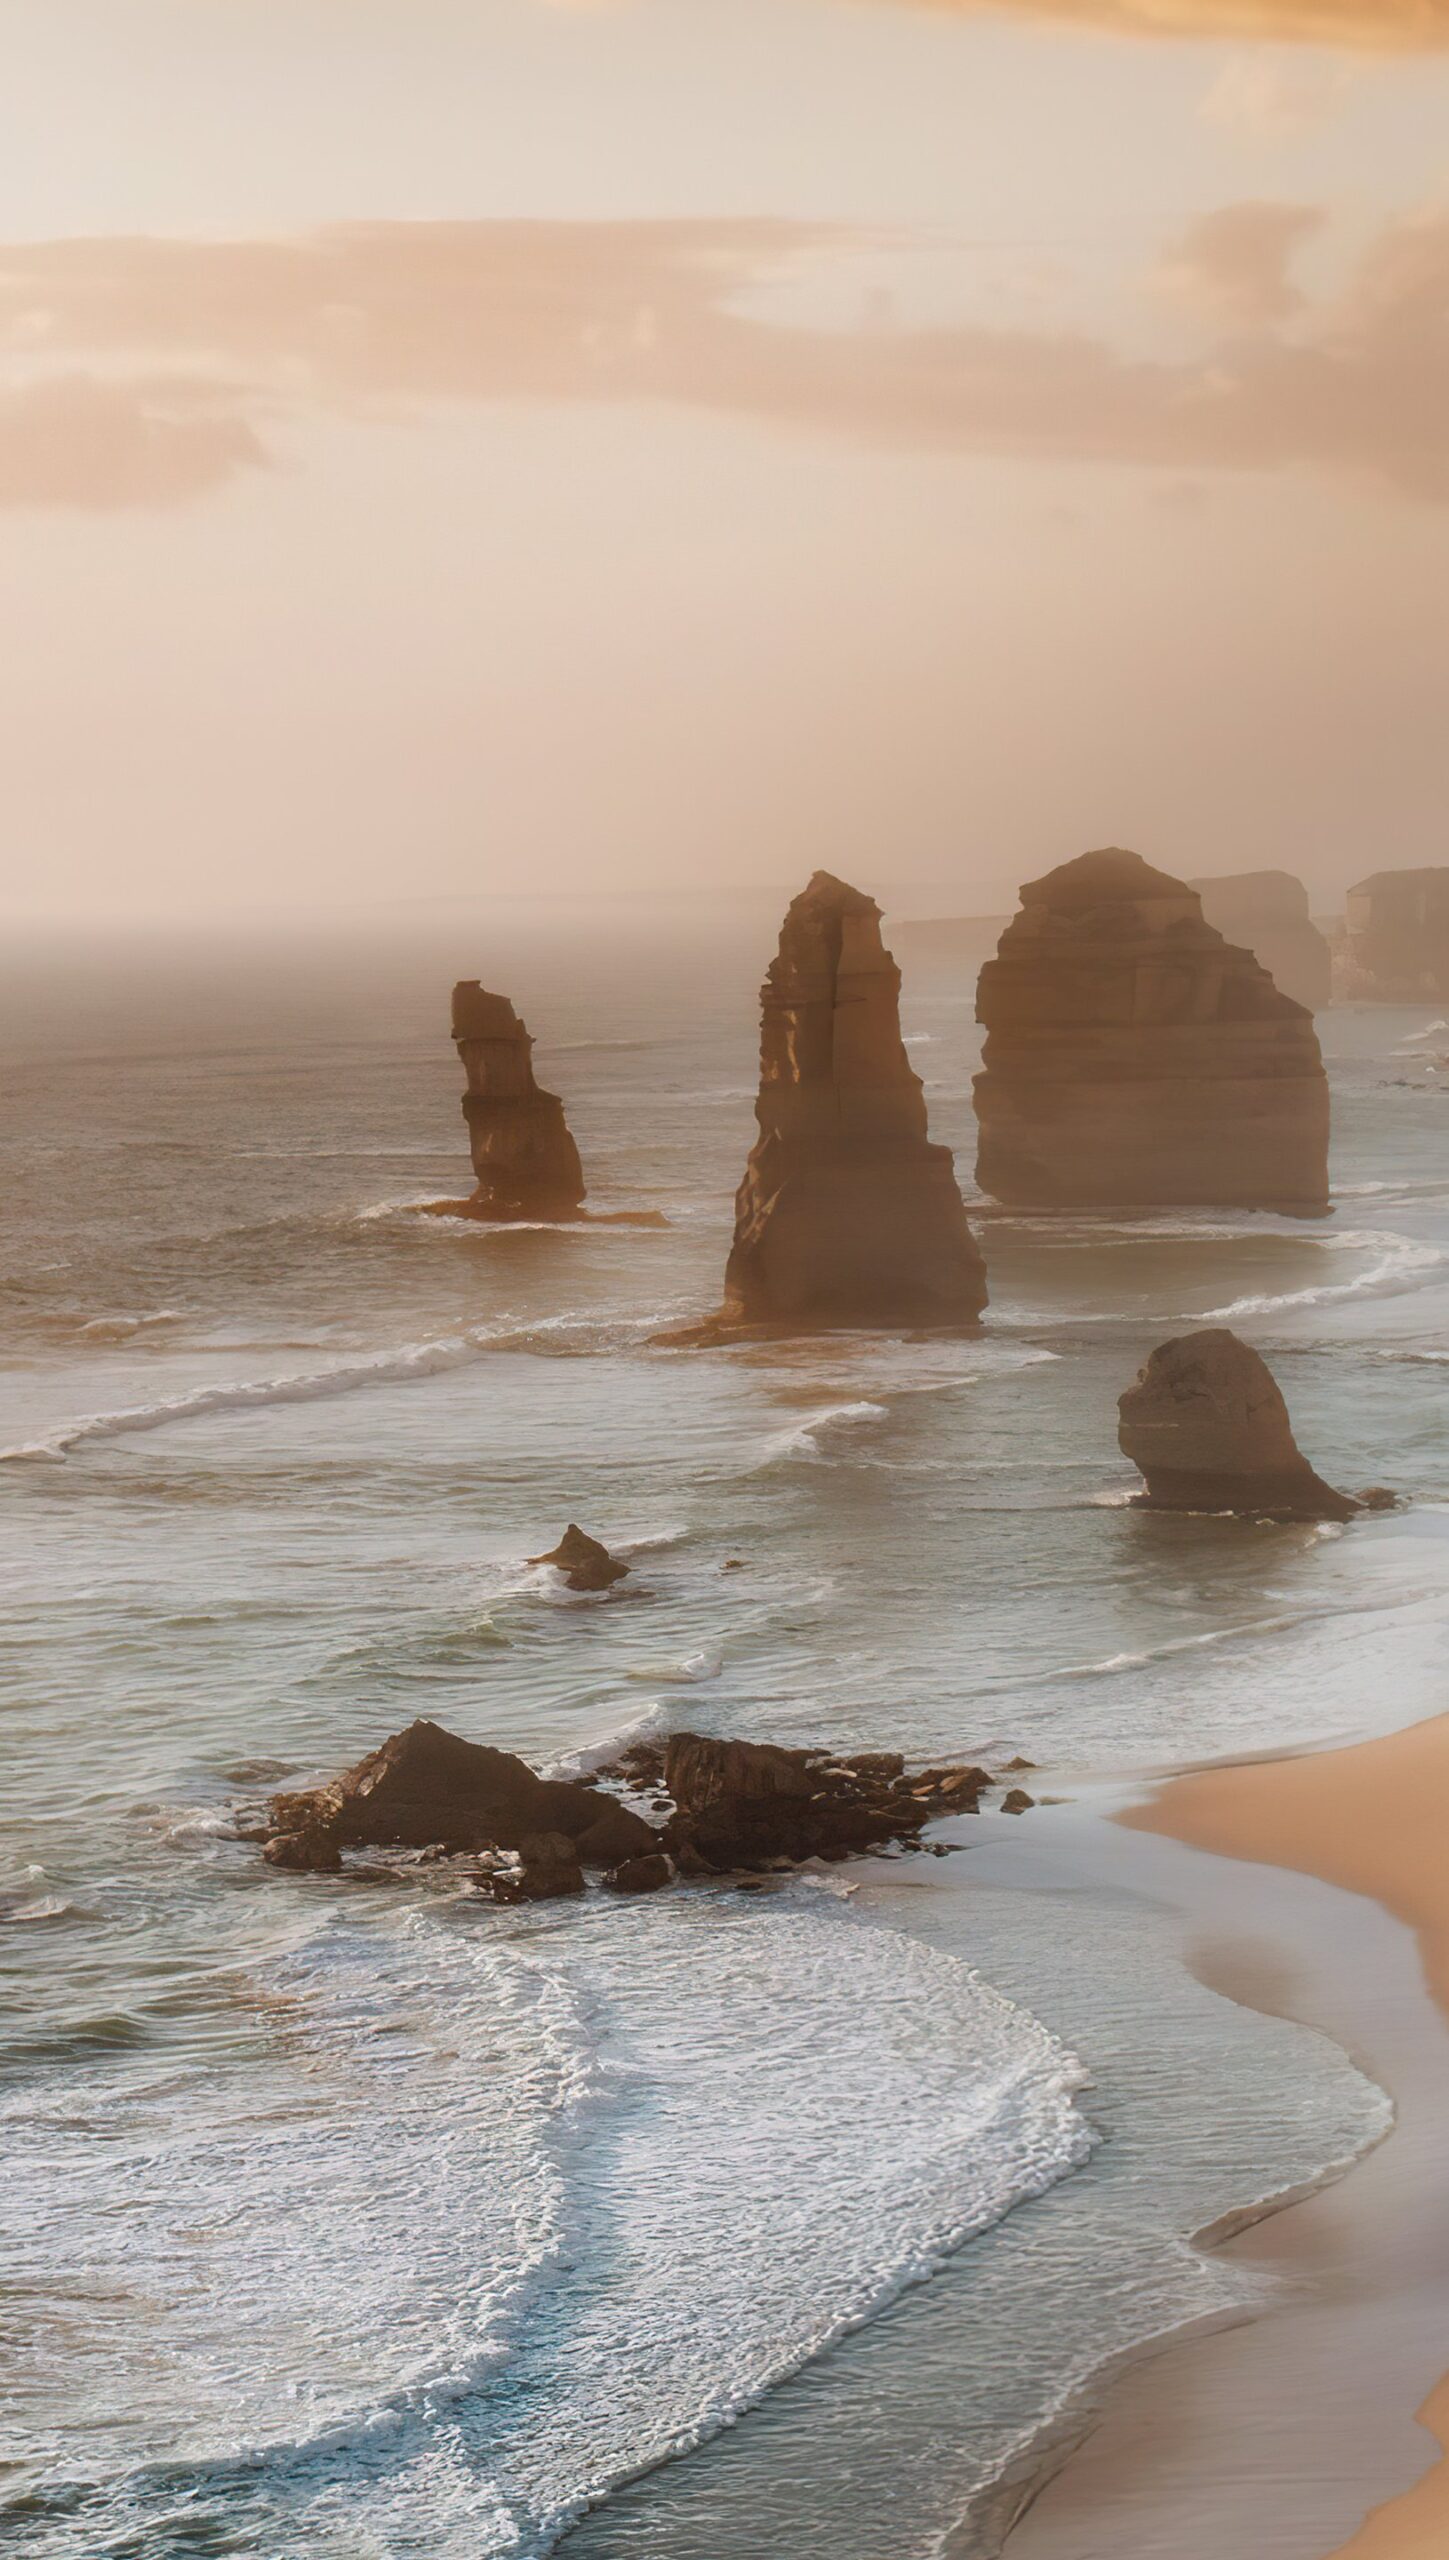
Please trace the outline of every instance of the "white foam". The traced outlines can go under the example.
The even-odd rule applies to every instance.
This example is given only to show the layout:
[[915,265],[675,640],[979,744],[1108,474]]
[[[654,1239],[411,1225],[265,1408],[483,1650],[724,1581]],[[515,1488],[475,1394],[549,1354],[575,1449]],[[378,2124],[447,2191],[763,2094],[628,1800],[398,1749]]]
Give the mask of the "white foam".
[[60,1458],[87,1442],[155,1429],[209,1415],[315,1400],[362,1389],[424,1379],[469,1363],[501,1341],[498,1335],[475,1333],[397,1347],[316,1371],[253,1381],[218,1382],[152,1403],[79,1418],[63,1424],[41,1439],[0,1450],[0,1462]]
[[1374,1252],[1376,1257],[1365,1270],[1345,1282],[1327,1282],[1294,1291],[1246,1295],[1224,1305],[1175,1319],[1187,1323],[1208,1323],[1316,1307],[1369,1295],[1391,1295],[1415,1287],[1428,1272],[1443,1268],[1447,1258],[1440,1247],[1389,1233],[1351,1233],[1315,1239],[1324,1250]]
[[887,1417],[887,1406],[867,1400],[857,1400],[822,1408],[771,1441],[762,1462],[768,1465],[796,1462],[819,1462],[828,1456],[827,1442],[835,1435]]
[[[100,2296],[93,2331],[77,2306],[65,2341],[74,2401],[102,2382],[112,2476],[86,2511],[87,2549],[110,2551],[184,2507],[285,2550],[427,2552],[432,2560],[535,2560],[615,2484],[710,2437],[777,2383],[939,2267],[948,2252],[1085,2159],[1092,2139],[1075,2103],[1083,2072],[1042,2027],[955,1961],[798,1884],[777,1895],[681,1894],[642,1905],[589,1904],[510,1939],[500,1915],[437,1916],[314,1934],[260,1983],[291,2066],[250,2081],[250,2110],[219,2110],[207,2086],[106,2122],[107,2139],[48,2134],[46,2216],[35,2214],[34,2169],[6,2181],[0,2213],[16,2219],[7,2273],[34,2278],[53,2232]],[[164,2311],[168,2357],[154,2366],[151,2326],[119,2338],[105,2299],[114,2280]]]

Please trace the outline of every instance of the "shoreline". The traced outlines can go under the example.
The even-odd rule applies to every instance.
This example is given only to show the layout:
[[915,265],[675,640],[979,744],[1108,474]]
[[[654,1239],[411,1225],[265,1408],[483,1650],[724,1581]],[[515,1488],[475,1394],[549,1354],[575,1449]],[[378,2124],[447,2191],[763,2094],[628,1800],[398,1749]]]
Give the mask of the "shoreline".
[[1291,2017],[1326,2034],[1391,2095],[1396,2115],[1386,2139],[1304,2198],[1271,2198],[1232,2229],[1199,2235],[1195,2245],[1225,2254],[1267,2288],[1261,2311],[1164,2336],[1121,2361],[1046,2457],[1006,2529],[1008,2560],[1212,2560],[1226,2548],[1262,2550],[1266,2560],[1440,2560],[1449,2543],[1449,2384],[1437,2311],[1449,2258],[1449,2219],[1439,2205],[1441,2140],[1449,2106],[1449,1867],[1438,1842],[1449,1785],[1449,1715],[1370,1742],[1180,1775],[1116,1818],[1133,1869],[1153,1877],[1200,1934],[1187,1959],[1206,1985],[1247,2006]]

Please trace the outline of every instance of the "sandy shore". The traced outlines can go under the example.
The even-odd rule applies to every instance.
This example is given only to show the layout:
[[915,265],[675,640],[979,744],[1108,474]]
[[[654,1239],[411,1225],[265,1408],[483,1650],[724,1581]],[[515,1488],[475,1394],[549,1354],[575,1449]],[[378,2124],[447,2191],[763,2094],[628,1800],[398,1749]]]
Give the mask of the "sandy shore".
[[[1171,1840],[1200,1851],[1201,1929],[1191,1956],[1206,1981],[1249,2004],[1291,2015],[1335,2035],[1394,2096],[1399,2118],[1392,2137],[1343,2181],[1228,2243],[1233,2255],[1272,2280],[1275,2306],[1251,2326],[1180,2341],[1122,2375],[1088,2441],[1047,2485],[1011,2537],[1010,2560],[1215,2560],[1225,2550],[1251,2550],[1258,2560],[1444,2560],[1449,2551],[1449,2203],[1441,2173],[1449,2105],[1449,1716],[1385,1739],[1319,1756],[1204,1773],[1169,1784],[1150,1805],[1122,1816],[1148,1854]],[[1289,1894],[1274,1907],[1274,1873]],[[1251,1862],[1246,1877],[1221,1862]]]

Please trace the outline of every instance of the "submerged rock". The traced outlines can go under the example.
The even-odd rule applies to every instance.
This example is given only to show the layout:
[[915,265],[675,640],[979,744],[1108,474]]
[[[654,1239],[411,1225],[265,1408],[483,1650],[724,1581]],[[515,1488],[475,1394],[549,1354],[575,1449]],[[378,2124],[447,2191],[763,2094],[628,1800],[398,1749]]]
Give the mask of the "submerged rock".
[[914,1844],[927,1819],[973,1809],[989,1778],[984,1769],[934,1769],[910,1779],[896,1755],[861,1755],[853,1761],[824,1761],[818,1752],[678,1732],[668,1738],[665,1756],[665,1787],[676,1808],[664,1837],[685,1873],[718,1872],[858,1854],[894,1841]]
[[675,1868],[671,1858],[664,1852],[657,1851],[631,1858],[604,1874],[602,1881],[605,1889],[621,1894],[642,1894],[659,1890],[673,1880]]
[[1449,867],[1430,867],[1373,874],[1348,892],[1342,938],[1335,954],[1335,991],[1341,999],[1392,1002],[1449,1002]]
[[1328,940],[1312,920],[1307,889],[1293,874],[1278,869],[1195,879],[1186,885],[1199,893],[1205,920],[1231,943],[1249,950],[1283,993],[1315,1013],[1329,1006],[1332,993],[1332,957]]
[[1048,1207],[1233,1206],[1322,1215],[1328,1208],[1329,1091],[1310,1013],[1279,990],[1251,952],[1231,945],[1204,918],[1198,893],[1126,851],[1111,848],[1082,856],[1023,888],[1021,909],[979,978],[977,1012],[988,1033],[974,1093],[979,1127],[977,1177],[984,1191],[1012,1205]]
[[1262,1357],[1227,1329],[1212,1329],[1171,1340],[1154,1350],[1134,1385],[1119,1399],[1119,1444],[1146,1482],[1139,1504],[1161,1510],[1237,1513],[1258,1518],[1340,1522],[1355,1516],[1361,1505],[1321,1480],[1298,1449],[1283,1396]]
[[468,1201],[433,1203],[439,1212],[494,1220],[572,1221],[580,1216],[585,1186],[578,1150],[568,1129],[560,1097],[537,1086],[532,1067],[533,1041],[507,997],[487,992],[477,980],[458,982],[452,993],[452,1032],[467,1077],[462,1109],[468,1126],[477,1187]]
[[527,1835],[519,1844],[516,1870],[492,1870],[478,1876],[476,1889],[486,1899],[507,1905],[574,1896],[585,1892],[586,1882],[578,1846],[561,1831]]
[[532,1564],[548,1564],[558,1569],[571,1589],[583,1592],[598,1592],[610,1587],[629,1575],[630,1567],[610,1554],[604,1545],[570,1523],[556,1550],[526,1560]]
[[818,872],[788,911],[762,993],[761,1079],[756,1114],[760,1130],[738,1195],[735,1234],[726,1269],[724,1322],[836,1326],[956,1325],[975,1321],[986,1302],[984,1266],[967,1221],[948,1148],[930,1143],[922,1084],[909,1065],[898,1022],[899,971],[882,943],[877,903],[825,872]]

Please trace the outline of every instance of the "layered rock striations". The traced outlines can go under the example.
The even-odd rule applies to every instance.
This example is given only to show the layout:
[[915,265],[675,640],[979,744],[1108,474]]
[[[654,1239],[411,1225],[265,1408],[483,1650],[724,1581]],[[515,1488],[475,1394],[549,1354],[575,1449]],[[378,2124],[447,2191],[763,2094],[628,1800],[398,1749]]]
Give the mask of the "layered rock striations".
[[1129,852],[1112,848],[1087,854],[1023,888],[1021,907],[979,980],[977,1012],[987,1035],[974,1093],[980,1133],[976,1175],[984,1191],[1010,1205],[1066,1208],[1230,1206],[1322,1215],[1328,1208],[1329,1093],[1310,1013],[1279,990],[1251,952],[1230,944],[1204,918],[1198,893]]
[[1449,1002],[1449,867],[1381,872],[1362,881],[1348,893],[1342,939],[1335,953],[1335,992],[1344,1000],[1395,1002]]
[[1146,1480],[1142,1506],[1168,1511],[1231,1512],[1262,1518],[1343,1522],[1365,1506],[1323,1482],[1297,1447],[1284,1398],[1262,1357],[1228,1330],[1219,1328],[1189,1334],[1159,1346],[1119,1402],[1119,1445]]
[[1269,973],[1280,992],[1314,1012],[1327,1008],[1332,996],[1332,957],[1328,940],[1311,918],[1307,888],[1293,875],[1280,869],[1196,879],[1187,885],[1200,894],[1205,920],[1231,943],[1247,949]]
[[968,1225],[948,1148],[930,1143],[922,1084],[909,1066],[899,1025],[900,972],[883,945],[877,903],[827,873],[818,872],[789,908],[762,991],[761,1080],[756,1114],[760,1131],[738,1195],[735,1233],[726,1273],[725,1322],[861,1326],[940,1325],[974,1321],[986,1303],[985,1268]]
[[578,1150],[569,1131],[560,1098],[536,1085],[532,1063],[533,1041],[507,997],[487,992],[477,980],[458,982],[452,993],[452,1031],[467,1078],[463,1102],[477,1187],[469,1202],[451,1205],[455,1212],[487,1219],[572,1220],[580,1216],[585,1187]]

